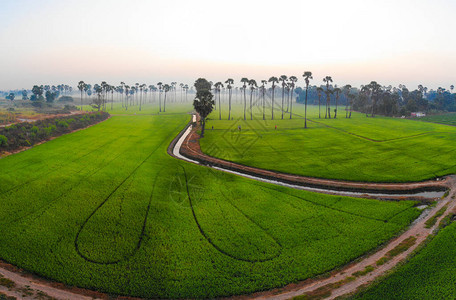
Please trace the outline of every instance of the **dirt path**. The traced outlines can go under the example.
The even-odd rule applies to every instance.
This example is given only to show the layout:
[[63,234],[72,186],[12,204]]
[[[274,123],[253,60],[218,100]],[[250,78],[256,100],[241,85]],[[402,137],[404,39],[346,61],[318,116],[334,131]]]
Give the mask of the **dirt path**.
[[108,297],[100,293],[77,288],[66,287],[65,285],[38,277],[23,271],[11,265],[4,263],[0,263],[0,295],[4,294],[9,297],[14,297],[18,299],[41,299],[45,300],[50,299],[72,299],[77,300],[100,299],[108,299]]

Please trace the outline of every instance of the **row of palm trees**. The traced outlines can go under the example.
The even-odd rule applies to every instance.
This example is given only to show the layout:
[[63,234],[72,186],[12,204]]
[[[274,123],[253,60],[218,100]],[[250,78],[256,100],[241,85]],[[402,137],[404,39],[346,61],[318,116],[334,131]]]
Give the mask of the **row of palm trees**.
[[[172,82],[168,85],[158,81],[157,86],[136,83],[133,85],[128,85],[121,81],[119,86],[113,86],[104,81],[100,84],[96,84],[93,86],[82,81],[80,81],[77,86],[80,93],[81,111],[83,107],[83,92],[88,96],[92,95],[92,88],[97,97],[92,104],[93,107],[100,109],[106,110],[107,100],[110,93],[111,97],[111,110],[113,109],[114,97],[114,92],[118,92],[123,108],[128,111],[128,106],[139,105],[139,111],[141,111],[143,103],[147,100],[147,94],[150,92],[149,102],[154,101],[155,95],[158,91],[159,112],[166,112],[166,103],[168,92],[174,92],[174,101],[177,101],[177,82]],[[183,94],[185,91],[185,99],[187,102],[187,96],[189,87],[188,84],[180,83],[181,97],[180,101],[183,102]],[[163,103],[163,111],[162,108],[162,101]],[[164,95],[163,100],[162,99],[163,93]]]
[[[262,105],[263,120],[265,120],[265,102],[268,89],[265,87],[269,83],[271,84],[270,91],[271,105],[271,119],[274,120],[275,98],[275,91],[278,86],[281,87],[282,92],[281,103],[281,119],[284,119],[284,113],[289,113],[289,118],[292,119],[293,113],[293,95],[298,79],[296,76],[290,76],[282,75],[279,77],[272,76],[267,80],[261,80],[261,84],[259,87],[255,79],[242,78],[240,81],[241,85],[240,90],[243,96],[244,112],[243,120],[247,120],[247,89],[250,89],[250,99],[249,103],[250,119],[253,120],[252,107],[252,100],[254,91],[258,89]],[[332,88],[331,84],[333,80],[331,76],[327,76],[323,79],[326,89],[321,87],[317,88],[319,101],[319,118],[321,118],[321,97],[322,93],[326,94],[325,118],[331,118],[330,96],[335,94],[336,102],[336,108],[334,111],[334,118],[337,118],[338,101],[342,90],[338,88]],[[305,88],[306,92],[305,97],[305,128],[307,128],[307,110],[308,92],[310,81],[313,77],[311,71],[305,71],[302,76],[305,82]],[[222,82],[216,82],[213,88],[216,100],[218,95],[219,119],[221,120],[222,116],[221,111],[221,89],[225,87]],[[228,101],[229,105],[228,120],[231,120],[231,112],[232,92],[234,81],[232,78],[228,78],[225,82],[228,93]],[[347,85],[342,89],[346,95],[349,95],[351,86]],[[349,115],[347,103],[346,112],[346,118],[351,117],[351,110]],[[286,108],[285,107],[285,98],[287,98]],[[287,97],[284,96],[287,92]]]

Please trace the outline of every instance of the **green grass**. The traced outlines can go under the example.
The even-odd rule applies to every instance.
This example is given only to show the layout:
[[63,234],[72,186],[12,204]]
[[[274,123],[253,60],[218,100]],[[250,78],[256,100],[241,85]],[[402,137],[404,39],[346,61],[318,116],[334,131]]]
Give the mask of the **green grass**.
[[456,124],[456,113],[446,113],[448,114],[436,115],[430,115],[425,117],[417,118],[417,120],[431,122],[437,123],[450,125],[455,126]]
[[111,293],[152,298],[210,298],[246,293],[278,287],[323,273],[345,264],[382,244],[400,231],[420,214],[411,201],[391,202],[324,195],[261,183],[180,161],[168,156],[166,149],[173,138],[191,118],[187,113],[162,115],[116,115],[104,122],[84,130],[63,136],[23,152],[0,159],[0,258],[27,270],[64,283]]
[[443,229],[432,241],[407,263],[398,269],[397,271],[366,291],[352,298],[356,299],[456,299],[456,278],[454,275],[456,272],[456,224],[453,224]]
[[[381,182],[401,182],[418,181],[456,173],[456,128],[438,124],[386,117],[367,118],[362,114],[354,112],[351,119],[346,119],[344,114],[335,119],[318,119],[318,107],[310,106],[308,112],[308,129],[303,129],[304,122],[302,105],[295,105],[294,112],[298,115],[291,119],[262,121],[260,111],[256,110],[256,119],[244,121],[239,119],[242,114],[242,108],[238,106],[233,107],[234,120],[214,120],[217,116],[212,113],[208,122],[205,138],[200,140],[203,152],[220,158],[266,169],[314,177],[360,181]],[[239,124],[243,130],[238,130]]]

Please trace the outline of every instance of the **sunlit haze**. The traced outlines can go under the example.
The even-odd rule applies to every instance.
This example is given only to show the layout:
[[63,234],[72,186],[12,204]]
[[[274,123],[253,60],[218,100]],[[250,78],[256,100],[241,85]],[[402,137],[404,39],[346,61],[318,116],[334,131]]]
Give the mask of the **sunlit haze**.
[[375,80],[384,85],[404,84],[414,89],[419,83],[431,88],[446,87],[456,83],[456,38],[453,33],[456,26],[456,0],[412,1],[401,0],[389,1],[356,0],[300,1],[218,1],[200,0],[188,1],[170,0],[166,1],[78,0],[55,1],[19,0],[2,0],[0,10],[0,67],[0,90],[30,88],[35,84],[70,84],[75,86],[80,79],[90,83],[107,81],[117,85],[121,81],[150,83],[175,81],[191,84],[198,77],[205,77],[214,81],[245,77],[259,80],[284,74],[298,76],[301,85],[303,71],[310,70],[314,75],[314,84],[319,84],[325,75],[331,75],[336,83],[358,85]]

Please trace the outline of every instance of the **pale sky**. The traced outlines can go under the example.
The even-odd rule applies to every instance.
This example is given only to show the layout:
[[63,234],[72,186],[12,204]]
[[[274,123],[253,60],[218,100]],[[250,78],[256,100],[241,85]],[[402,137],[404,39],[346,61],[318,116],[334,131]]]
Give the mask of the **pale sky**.
[[296,0],[281,1],[249,0],[212,1],[208,0],[128,0],[0,0],[0,90],[30,88],[35,84],[69,84],[75,87],[80,79],[92,84],[104,81],[117,86],[120,82],[153,84],[173,81],[191,84],[200,76],[216,82],[232,78],[238,83],[242,76],[259,80],[282,75],[299,77],[298,85],[303,86],[302,73],[308,70],[314,73],[313,84],[321,84],[323,76],[330,75],[338,85],[349,83],[356,86],[375,80],[384,85],[406,84],[410,89],[422,84],[434,89],[440,86],[447,88],[456,81],[456,0],[334,0],[318,1]]

